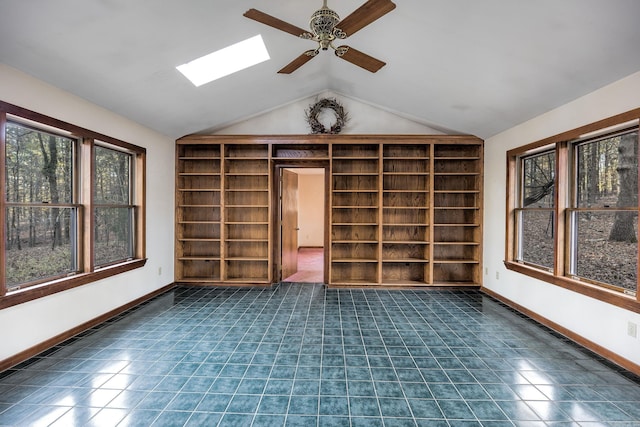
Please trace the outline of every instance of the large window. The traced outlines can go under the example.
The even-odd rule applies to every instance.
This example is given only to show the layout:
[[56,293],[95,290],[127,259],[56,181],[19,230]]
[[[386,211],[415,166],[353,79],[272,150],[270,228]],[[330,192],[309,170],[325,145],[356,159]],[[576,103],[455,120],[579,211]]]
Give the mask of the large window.
[[507,222],[508,240],[505,264],[508,268],[620,305],[640,311],[638,294],[638,121],[640,110],[630,112],[508,152],[509,214]]
[[0,308],[8,306],[99,279],[144,265],[144,231],[143,180],[145,149],[4,103],[0,102],[0,128],[1,156],[5,171],[1,179],[3,190],[1,216],[3,220],[2,237],[3,262],[0,268]]

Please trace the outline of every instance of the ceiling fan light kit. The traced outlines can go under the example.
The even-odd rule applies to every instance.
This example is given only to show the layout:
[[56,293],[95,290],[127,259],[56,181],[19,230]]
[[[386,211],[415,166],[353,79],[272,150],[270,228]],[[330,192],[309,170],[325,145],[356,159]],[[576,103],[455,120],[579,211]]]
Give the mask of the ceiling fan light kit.
[[244,13],[246,17],[301,38],[317,42],[318,48],[306,51],[277,72],[284,74],[291,73],[319,54],[320,50],[333,49],[336,56],[362,68],[374,73],[384,66],[386,63],[346,45],[336,46],[332,45],[335,39],[344,39],[393,10],[396,6],[391,0],[369,0],[341,21],[338,14],[327,6],[327,0],[323,0],[323,6],[312,14],[309,24],[311,32],[307,31],[253,8]]

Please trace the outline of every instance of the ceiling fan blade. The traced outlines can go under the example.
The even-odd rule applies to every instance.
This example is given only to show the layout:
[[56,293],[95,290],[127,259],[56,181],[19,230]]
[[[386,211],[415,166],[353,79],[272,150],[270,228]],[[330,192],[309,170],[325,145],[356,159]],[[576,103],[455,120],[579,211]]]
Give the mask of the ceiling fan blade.
[[361,6],[337,24],[336,27],[349,36],[393,10],[397,6],[390,0],[369,0]]
[[309,32],[294,25],[288,23],[265,13],[258,10],[252,8],[245,12],[243,16],[261,23],[291,34],[297,37],[301,37],[305,34],[308,34],[312,37]]
[[319,53],[315,50],[308,50],[296,58],[291,62],[280,70],[277,72],[283,74],[289,74],[293,72],[312,59]]
[[384,66],[386,63],[348,46],[340,46],[335,50],[335,55],[351,63],[374,73]]

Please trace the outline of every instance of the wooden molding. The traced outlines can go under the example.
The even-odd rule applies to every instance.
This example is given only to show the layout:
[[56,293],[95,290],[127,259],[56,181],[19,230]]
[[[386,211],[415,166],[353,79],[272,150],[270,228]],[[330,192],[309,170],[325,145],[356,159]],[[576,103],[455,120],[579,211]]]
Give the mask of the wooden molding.
[[35,356],[48,349],[65,341],[66,340],[102,323],[134,307],[159,295],[175,287],[175,283],[171,283],[165,286],[99,316],[64,332],[48,339],[17,354],[1,361],[0,362],[0,373]]
[[598,344],[591,341],[558,324],[515,302],[489,289],[483,287],[481,291],[541,324],[566,337],[581,346],[593,352],[611,362],[627,370],[636,375],[640,375],[640,365],[637,364],[617,354]]

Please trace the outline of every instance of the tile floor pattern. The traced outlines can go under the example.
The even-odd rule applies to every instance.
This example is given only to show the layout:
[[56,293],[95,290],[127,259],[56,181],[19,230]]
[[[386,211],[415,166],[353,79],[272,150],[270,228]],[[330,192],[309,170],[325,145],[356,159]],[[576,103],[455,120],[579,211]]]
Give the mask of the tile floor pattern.
[[437,291],[331,290],[320,285],[282,284],[269,289],[244,289],[178,288],[86,332],[0,376],[0,425],[23,426],[148,426],[436,426],[640,426],[640,382],[637,377],[613,366],[476,291]]

